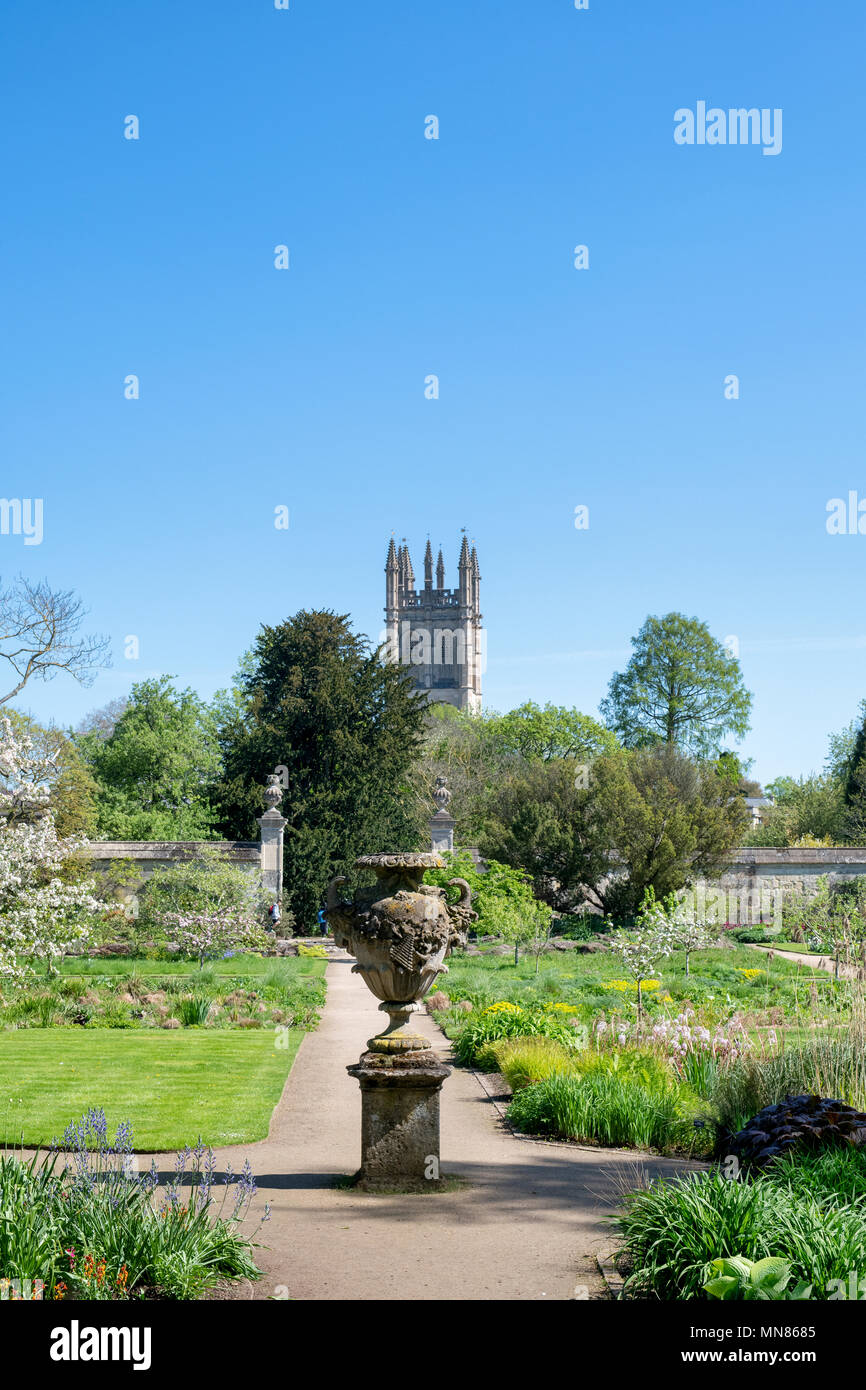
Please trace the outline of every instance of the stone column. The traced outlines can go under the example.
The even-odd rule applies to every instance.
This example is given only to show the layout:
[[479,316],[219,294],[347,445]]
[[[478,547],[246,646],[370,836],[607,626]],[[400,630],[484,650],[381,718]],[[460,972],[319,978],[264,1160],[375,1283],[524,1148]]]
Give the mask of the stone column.
[[283,838],[286,819],[279,814],[278,808],[282,795],[278,774],[269,774],[264,797],[267,809],[258,822],[260,829],[260,867],[262,884],[265,895],[269,901],[282,905],[283,869]]
[[445,778],[440,776],[437,780],[433,795],[437,809],[430,822],[432,852],[438,854],[453,852],[455,820],[450,816],[447,809],[452,795],[445,782]]

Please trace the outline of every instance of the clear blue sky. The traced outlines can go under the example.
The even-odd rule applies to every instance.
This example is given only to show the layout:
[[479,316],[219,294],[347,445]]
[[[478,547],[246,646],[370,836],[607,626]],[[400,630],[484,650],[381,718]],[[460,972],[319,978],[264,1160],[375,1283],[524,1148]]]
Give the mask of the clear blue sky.
[[[599,0],[576,12],[571,0],[442,0],[433,5],[349,0],[295,0],[282,12],[268,0],[88,0],[85,5],[8,0],[3,16],[3,496],[44,498],[44,543],[0,535],[0,567],[77,589],[113,645],[115,666],[86,691],[65,678],[29,690],[24,706],[66,724],[148,675],[168,672],[207,695],[226,682],[259,626],[311,605],[339,609],[374,637],[381,630],[385,548],[392,529],[410,539],[417,571],[426,537],[443,544],[453,584],[461,525],[478,541],[489,655],[484,702],[505,709],[531,697],[595,710],[645,615],[677,609],[704,619],[717,637],[738,636],[745,681],[755,695],[753,730],[742,746],[761,778],[820,767],[829,732],[849,722],[866,692],[865,536],[828,536],[826,501],[866,487],[861,396],[864,366],[862,4],[737,0],[715,6]],[[783,151],[674,144],[674,111],[698,103],[783,109]],[[290,246],[291,270],[274,269],[274,246]],[[127,374],[140,376],[141,400],[123,399]],[[575,244],[590,247],[590,269],[573,269]],[[125,635],[140,637],[140,660],[124,660]],[[576,505],[590,506],[590,530],[574,530]],[[740,376],[740,400],[723,398],[727,374]],[[122,138],[128,114],[140,117],[140,140]],[[440,400],[424,398],[427,374],[440,375]],[[424,139],[424,118],[439,116],[440,140]],[[288,532],[273,527],[277,505],[291,508]]]

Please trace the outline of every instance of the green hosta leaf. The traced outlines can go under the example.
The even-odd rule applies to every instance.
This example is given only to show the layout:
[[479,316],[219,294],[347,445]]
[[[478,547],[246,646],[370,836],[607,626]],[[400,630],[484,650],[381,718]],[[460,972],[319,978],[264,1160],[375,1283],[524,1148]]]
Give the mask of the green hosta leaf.
[[784,1286],[791,1277],[791,1266],[789,1262],[779,1257],[769,1257],[756,1262],[751,1265],[750,1276],[752,1282],[764,1286]]
[[712,1280],[704,1285],[704,1291],[710,1297],[729,1301],[736,1298],[740,1289],[740,1280],[735,1277],[725,1276]]

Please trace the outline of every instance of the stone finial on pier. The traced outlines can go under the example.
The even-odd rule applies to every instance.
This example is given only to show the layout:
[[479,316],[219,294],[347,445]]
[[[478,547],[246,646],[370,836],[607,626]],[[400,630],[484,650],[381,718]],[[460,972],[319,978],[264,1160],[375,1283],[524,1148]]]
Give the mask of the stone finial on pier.
[[268,774],[267,784],[264,790],[265,812],[258,820],[260,831],[260,869],[264,894],[269,901],[280,904],[282,897],[283,875],[283,839],[286,820],[279,812],[278,808],[282,798],[283,790],[278,773]]
[[456,822],[447,810],[452,798],[452,794],[443,776],[437,776],[433,797],[437,809],[430,822],[431,830],[431,846],[434,853],[454,852],[454,830]]

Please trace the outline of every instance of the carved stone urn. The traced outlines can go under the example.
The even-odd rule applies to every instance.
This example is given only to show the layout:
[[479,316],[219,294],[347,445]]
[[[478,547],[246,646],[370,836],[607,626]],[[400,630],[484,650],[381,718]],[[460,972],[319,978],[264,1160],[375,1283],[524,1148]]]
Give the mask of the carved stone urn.
[[370,1189],[428,1187],[439,1182],[439,1089],[451,1070],[441,1063],[423,1034],[406,1031],[409,1018],[423,1009],[421,1001],[447,967],[443,961],[453,947],[465,945],[467,929],[476,915],[471,908],[471,892],[464,879],[449,881],[461,890],[458,904],[449,904],[444,889],[420,883],[426,869],[444,867],[444,861],[436,853],[398,852],[370,855],[356,861],[356,868],[373,870],[377,883],[357,890],[351,902],[339,900],[338,891],[345,878],[336,878],[329,887],[326,914],[336,942],[357,959],[352,971],[360,974],[390,1020],[387,1027],[369,1042],[359,1062],[347,1069],[360,1082],[362,1094],[362,1166],[358,1176],[360,1184]]

